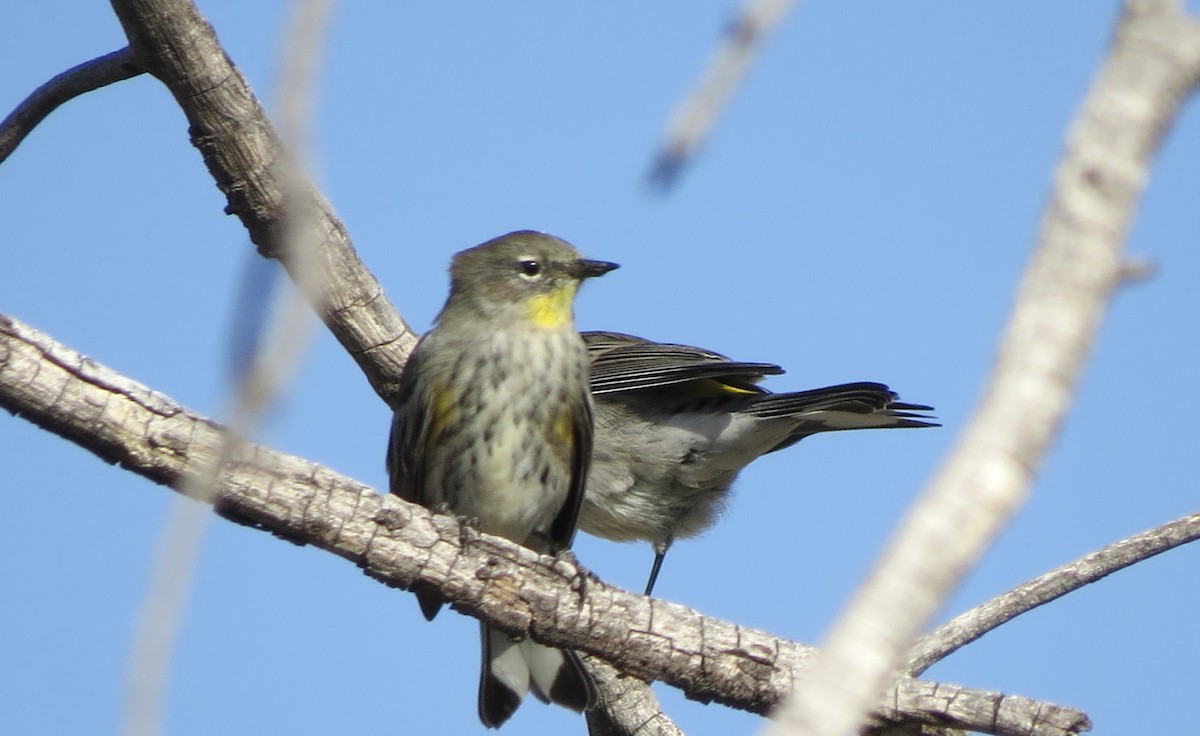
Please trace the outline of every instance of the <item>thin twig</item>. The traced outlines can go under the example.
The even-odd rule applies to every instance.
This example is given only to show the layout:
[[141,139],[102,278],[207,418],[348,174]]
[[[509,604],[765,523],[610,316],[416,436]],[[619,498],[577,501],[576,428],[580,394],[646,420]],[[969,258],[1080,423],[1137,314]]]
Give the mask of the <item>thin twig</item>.
[[840,736],[853,730],[900,667],[917,634],[1024,501],[1034,475],[1048,453],[1069,406],[1113,292],[1123,279],[1122,249],[1148,175],[1151,157],[1200,76],[1200,28],[1182,15],[1178,2],[1167,0],[1133,0],[1125,10],[1111,50],[1072,129],[1032,261],[1023,282],[993,376],[971,424],[829,636],[810,678],[782,710],[769,732],[774,736]]
[[1022,584],[1013,589],[961,614],[919,640],[913,648],[908,667],[910,674],[917,676],[934,663],[1014,618],[1124,568],[1200,538],[1200,514],[1194,514],[1115,543]]
[[0,124],[0,163],[4,162],[33,129],[52,112],[67,101],[98,88],[142,74],[145,70],[130,47],[121,49],[80,64],[59,74],[39,87],[15,108]]
[[729,26],[725,40],[712,59],[702,79],[676,110],[667,128],[664,141],[648,177],[651,183],[662,190],[669,189],[715,125],[716,120],[745,76],[765,40],[782,22],[796,0],[747,0],[736,21]]

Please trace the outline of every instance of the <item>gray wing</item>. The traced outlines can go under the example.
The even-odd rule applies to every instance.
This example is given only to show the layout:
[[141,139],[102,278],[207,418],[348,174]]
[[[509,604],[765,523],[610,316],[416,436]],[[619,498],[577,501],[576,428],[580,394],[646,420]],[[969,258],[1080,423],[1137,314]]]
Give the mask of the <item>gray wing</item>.
[[760,393],[764,391],[756,385],[767,375],[776,375],[785,372],[776,364],[733,361],[724,355],[692,346],[655,342],[634,336],[611,332],[583,332],[591,361],[591,390],[596,395],[614,392],[645,389],[703,380],[714,380],[726,387],[745,392]]

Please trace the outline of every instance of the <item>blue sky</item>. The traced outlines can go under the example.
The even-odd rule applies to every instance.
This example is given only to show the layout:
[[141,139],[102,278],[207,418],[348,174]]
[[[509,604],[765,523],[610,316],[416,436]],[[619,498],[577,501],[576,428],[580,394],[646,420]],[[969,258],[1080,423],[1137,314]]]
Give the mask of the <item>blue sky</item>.
[[[944,429],[821,436],[759,461],[743,474],[725,519],[703,538],[678,543],[667,559],[657,593],[705,612],[810,643],[818,642],[923,482],[943,458],[976,401],[1034,236],[1067,128],[1107,47],[1118,3],[1068,0],[1052,4],[803,3],[768,45],[706,148],[669,197],[653,196],[643,181],[667,117],[706,64],[734,2],[481,4],[341,3],[331,32],[320,94],[314,176],[347,225],[358,249],[410,323],[424,331],[444,298],[450,254],[515,228],[544,229],[624,268],[586,286],[577,309],[579,325],[704,346],[740,359],[777,362],[789,370],[767,386],[789,391],[854,380],[883,380],[909,400],[936,405]],[[0,309],[203,413],[223,407],[234,292],[253,251],[190,144],[183,116],[161,84],[144,76],[75,100],[49,117],[0,169]],[[449,612],[427,625],[407,593],[384,588],[335,557],[217,520],[205,543],[170,685],[169,734],[383,732],[482,733],[475,714],[478,645],[475,622]],[[1198,364],[1200,112],[1192,103],[1160,152],[1129,251],[1158,265],[1156,277],[1119,293],[1069,421],[1027,507],[944,612],[950,615],[1101,546],[1196,510],[1195,434],[1183,404]],[[8,415],[0,416],[0,518],[8,519],[0,554],[0,724],[10,733],[114,733],[127,660],[153,558],[176,496]],[[1182,548],[1123,572],[1013,622],[931,669],[932,678],[1077,706],[1092,714],[1098,733],[1167,732],[1185,724],[1196,689],[1199,549]],[[318,327],[309,359],[262,440],[382,488],[388,412],[338,345]],[[6,111],[55,73],[124,44],[107,3],[15,3],[0,30],[0,106]],[[273,106],[286,5],[201,1],[229,53],[269,107]],[[577,555],[604,578],[639,590],[650,563],[649,548],[579,537]],[[694,703],[660,686],[667,710],[690,735],[752,733],[758,717]],[[582,733],[575,715],[529,702],[506,728],[506,733]]]

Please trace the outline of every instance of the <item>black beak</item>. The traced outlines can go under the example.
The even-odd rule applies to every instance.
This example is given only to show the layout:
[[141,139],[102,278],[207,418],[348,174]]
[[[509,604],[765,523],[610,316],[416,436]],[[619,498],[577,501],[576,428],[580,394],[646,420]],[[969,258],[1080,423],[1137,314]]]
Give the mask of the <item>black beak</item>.
[[601,276],[619,267],[619,264],[610,262],[586,259],[579,259],[573,263],[572,275],[580,279],[583,279]]

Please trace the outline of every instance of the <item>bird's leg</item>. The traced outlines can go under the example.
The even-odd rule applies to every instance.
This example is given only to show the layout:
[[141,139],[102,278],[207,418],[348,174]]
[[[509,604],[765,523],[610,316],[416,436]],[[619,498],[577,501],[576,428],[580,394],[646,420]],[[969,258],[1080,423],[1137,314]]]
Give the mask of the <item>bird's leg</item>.
[[655,554],[655,558],[647,585],[644,593],[647,597],[651,595],[667,551],[670,547],[673,541],[673,537],[666,537],[668,538],[654,544]]

